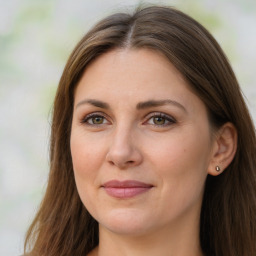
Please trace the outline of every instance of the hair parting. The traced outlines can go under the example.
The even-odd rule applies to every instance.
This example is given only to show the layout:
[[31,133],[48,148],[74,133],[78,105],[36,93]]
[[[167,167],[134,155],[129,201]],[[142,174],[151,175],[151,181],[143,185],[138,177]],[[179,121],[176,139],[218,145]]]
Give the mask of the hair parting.
[[232,162],[224,172],[216,177],[208,176],[206,181],[200,221],[200,236],[201,248],[206,256],[239,256],[244,255],[253,256],[256,252],[256,179],[255,175],[256,161],[256,146],[255,129],[233,71],[224,53],[216,41],[206,29],[195,20],[183,13],[173,8],[157,6],[151,6],[144,8],[139,8],[132,14],[120,13],[109,16],[98,23],[82,38],[69,57],[58,86],[53,109],[50,154],[50,169],[48,185],[45,195],[37,214],[27,233],[24,254],[34,256],[46,256],[87,255],[98,243],[98,224],[88,212],[81,202],[75,185],[70,148],[70,138],[75,89],[78,82],[87,66],[95,59],[105,53],[114,49],[135,49],[146,48],[156,51],[165,56],[180,72],[193,90],[204,103],[208,111],[210,122],[215,130],[227,122],[233,123],[238,132],[237,152]]

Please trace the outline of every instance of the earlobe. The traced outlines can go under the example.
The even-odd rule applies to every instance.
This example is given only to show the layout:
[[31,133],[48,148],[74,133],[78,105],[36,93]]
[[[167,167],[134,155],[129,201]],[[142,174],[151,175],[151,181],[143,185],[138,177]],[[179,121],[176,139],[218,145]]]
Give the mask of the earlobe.
[[223,125],[219,130],[216,135],[213,143],[214,143],[213,149],[212,156],[208,169],[208,174],[215,176],[216,176],[223,172],[229,165],[232,161],[235,155],[237,148],[237,131],[235,127],[232,123],[228,122]]

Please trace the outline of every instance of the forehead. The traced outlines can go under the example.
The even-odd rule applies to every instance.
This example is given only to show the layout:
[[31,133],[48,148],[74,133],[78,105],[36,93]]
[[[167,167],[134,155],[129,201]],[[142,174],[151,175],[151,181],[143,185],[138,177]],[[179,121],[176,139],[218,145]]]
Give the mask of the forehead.
[[149,100],[160,100],[168,98],[183,102],[185,105],[190,104],[192,108],[194,103],[201,100],[193,92],[189,85],[185,80],[182,75],[164,55],[156,51],[145,49],[115,49],[100,56],[87,66],[77,86],[75,94],[75,104],[79,101],[83,100],[85,97],[94,99],[98,99],[111,102],[111,104],[120,103],[120,104],[133,102],[135,104],[140,101]]

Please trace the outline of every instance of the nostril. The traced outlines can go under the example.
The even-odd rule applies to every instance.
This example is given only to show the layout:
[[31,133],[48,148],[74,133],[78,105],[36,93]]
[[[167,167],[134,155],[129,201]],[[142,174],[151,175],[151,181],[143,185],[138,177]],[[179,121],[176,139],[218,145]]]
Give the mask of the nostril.
[[[123,169],[137,165],[141,163],[142,159],[142,157],[139,151],[133,147],[132,146],[122,147],[121,149],[117,147],[112,146],[109,150],[106,155],[106,161],[112,166],[116,165],[122,169]],[[123,145],[124,144],[120,145],[123,146]]]
[[112,161],[110,161],[108,162],[112,165],[114,165],[116,164]]

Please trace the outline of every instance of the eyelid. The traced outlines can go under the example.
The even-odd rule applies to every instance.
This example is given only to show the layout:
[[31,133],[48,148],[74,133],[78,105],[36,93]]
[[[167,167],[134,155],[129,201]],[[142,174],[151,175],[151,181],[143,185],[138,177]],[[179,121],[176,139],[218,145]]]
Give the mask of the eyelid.
[[146,117],[146,121],[144,123],[150,122],[149,121],[150,119],[154,117],[159,117],[164,118],[170,123],[161,125],[154,124],[150,124],[152,125],[160,127],[168,126],[173,124],[177,123],[176,119],[170,115],[162,112],[153,112],[149,114]]
[[[144,124],[142,125],[147,124],[158,127],[163,127],[172,125],[176,123],[177,123],[176,119],[172,116],[168,114],[162,112],[158,112],[154,111],[146,115],[145,118],[146,120],[142,123]],[[102,112],[93,112],[88,114],[87,114],[81,118],[80,123],[83,124],[94,127],[97,126],[107,125],[111,123],[109,120],[110,120],[109,116]],[[149,124],[149,120],[154,117],[160,117],[165,119],[168,123],[162,124]],[[88,120],[95,117],[100,117],[104,118],[107,122],[108,123],[96,124],[92,124],[88,123]]]
[[88,120],[95,117],[101,117],[108,121],[109,123],[109,119],[105,113],[101,112],[93,112],[88,114],[87,114],[81,118],[80,122],[81,124],[85,124],[89,126],[100,126],[105,125],[105,123],[101,124],[90,124],[89,125]]

